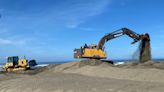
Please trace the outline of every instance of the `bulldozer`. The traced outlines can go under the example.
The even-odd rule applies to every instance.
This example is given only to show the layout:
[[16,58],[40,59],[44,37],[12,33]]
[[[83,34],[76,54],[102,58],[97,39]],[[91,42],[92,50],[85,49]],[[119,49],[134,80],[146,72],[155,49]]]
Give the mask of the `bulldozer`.
[[12,57],[7,57],[7,62],[3,67],[3,69],[7,72],[13,72],[18,71],[22,71],[26,70],[30,68],[28,64],[28,60],[26,59],[19,59],[19,57],[17,56],[10,56]]
[[[105,59],[107,58],[107,54],[104,48],[105,48],[104,45],[107,41],[117,38],[121,36],[126,35],[133,39],[133,42],[130,44],[135,44],[136,42],[143,41],[141,42],[145,44],[142,44],[142,47],[144,47],[148,41],[149,44],[150,38],[148,33],[142,34],[138,34],[131,30],[127,28],[122,28],[113,32],[109,33],[101,38],[98,44],[97,46],[97,44],[93,44],[89,45],[85,44],[86,45],[82,46],[78,49],[74,49],[74,58],[82,58],[97,59]],[[143,53],[145,53],[144,50],[146,48],[140,48],[142,49],[140,53],[140,60],[141,62],[143,58],[142,59]],[[145,60],[149,60],[151,58],[149,57]],[[150,48],[149,46],[148,48]],[[143,55],[145,56],[145,54]]]

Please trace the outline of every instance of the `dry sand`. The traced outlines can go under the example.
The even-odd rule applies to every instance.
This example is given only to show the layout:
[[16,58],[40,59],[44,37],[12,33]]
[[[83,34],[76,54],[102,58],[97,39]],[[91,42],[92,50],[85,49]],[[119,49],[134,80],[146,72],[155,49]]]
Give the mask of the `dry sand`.
[[26,73],[22,74],[6,74],[4,73],[0,74],[0,92],[163,92],[164,88],[164,63],[152,63],[150,62],[142,64],[134,64],[134,63],[117,66],[114,66],[108,63],[104,62],[102,63],[98,61],[93,61],[93,59],[90,63],[90,61],[79,61],[57,65],[51,65],[45,68],[40,71],[38,70],[34,72],[39,72],[38,74],[32,75],[27,75]]

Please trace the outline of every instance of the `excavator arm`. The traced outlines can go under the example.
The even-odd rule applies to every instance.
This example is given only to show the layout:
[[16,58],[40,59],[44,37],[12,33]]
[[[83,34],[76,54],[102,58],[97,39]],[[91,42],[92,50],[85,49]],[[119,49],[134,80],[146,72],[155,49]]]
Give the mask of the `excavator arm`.
[[97,49],[101,49],[105,46],[104,45],[106,42],[115,38],[117,38],[121,36],[126,35],[130,37],[134,40],[131,44],[133,44],[139,41],[146,36],[142,35],[140,35],[127,28],[122,28],[120,29],[108,34],[101,38],[101,39],[98,44]]

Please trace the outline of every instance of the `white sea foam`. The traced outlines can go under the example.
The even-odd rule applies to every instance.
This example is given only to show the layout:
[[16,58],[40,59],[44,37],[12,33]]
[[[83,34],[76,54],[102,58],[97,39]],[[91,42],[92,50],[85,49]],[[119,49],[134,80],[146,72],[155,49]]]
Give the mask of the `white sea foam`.
[[48,64],[39,64],[34,67],[44,67],[50,65]]
[[116,62],[118,63],[114,63],[114,65],[121,65],[126,63],[124,62]]

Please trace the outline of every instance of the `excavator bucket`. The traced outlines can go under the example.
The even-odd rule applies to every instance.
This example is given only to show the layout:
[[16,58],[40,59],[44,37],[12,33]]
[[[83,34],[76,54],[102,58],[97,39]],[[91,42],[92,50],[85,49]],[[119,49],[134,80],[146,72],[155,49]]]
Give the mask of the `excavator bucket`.
[[139,54],[139,61],[142,63],[146,62],[150,60],[151,60],[151,50],[150,37],[148,33],[146,33],[144,38],[142,39],[140,43],[139,48],[140,52],[139,50],[140,53]]

